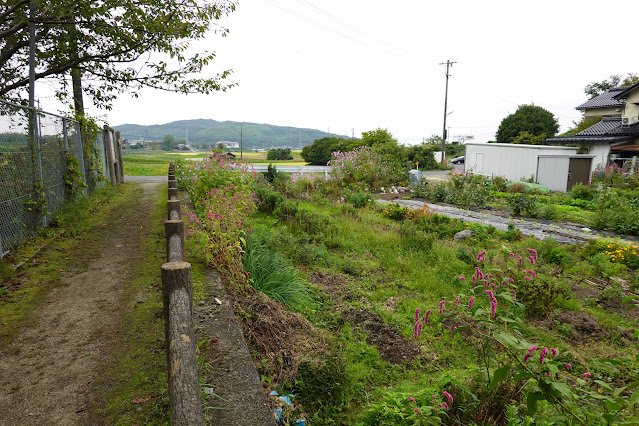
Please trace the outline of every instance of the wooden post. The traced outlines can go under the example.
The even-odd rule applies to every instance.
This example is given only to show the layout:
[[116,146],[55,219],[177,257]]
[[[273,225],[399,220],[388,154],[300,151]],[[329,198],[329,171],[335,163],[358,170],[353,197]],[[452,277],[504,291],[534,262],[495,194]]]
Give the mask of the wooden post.
[[185,260],[184,236],[183,225],[183,220],[169,220],[165,222],[166,245],[167,261],[170,262],[181,262]]
[[193,322],[192,284],[191,277],[191,265],[186,262],[169,262],[162,265],[163,306],[165,323],[165,333],[167,353],[168,377],[170,408],[170,425],[175,426],[205,425],[198,379]]
[[168,187],[171,188],[177,188],[177,180],[175,179],[169,179],[168,183]]
[[111,183],[113,188],[116,188],[117,184],[117,180],[116,173],[114,165],[114,159],[113,140],[110,129],[105,125],[103,129],[103,135],[104,143],[106,147],[107,155],[107,160],[109,171]]
[[171,200],[178,200],[178,188],[168,188],[168,199]]
[[115,135],[115,139],[116,155],[118,167],[118,177],[119,183],[124,183],[123,160],[123,154],[121,138],[120,132],[116,130]]
[[180,220],[181,218],[181,210],[180,201],[178,200],[168,200],[167,202],[168,218],[170,220]]

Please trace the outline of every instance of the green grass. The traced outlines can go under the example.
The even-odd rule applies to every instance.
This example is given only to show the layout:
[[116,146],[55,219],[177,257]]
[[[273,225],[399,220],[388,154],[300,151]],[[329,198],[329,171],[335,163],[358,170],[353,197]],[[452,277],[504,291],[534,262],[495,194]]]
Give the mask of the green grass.
[[[437,326],[424,327],[423,355],[410,365],[395,366],[381,360],[375,348],[368,345],[362,332],[340,319],[339,312],[352,308],[366,308],[378,313],[385,323],[396,326],[408,340],[412,340],[413,316],[416,308],[432,309],[434,317],[441,299],[452,300],[456,295],[468,293],[468,281],[460,282],[459,275],[470,277],[474,271],[473,259],[480,250],[487,249],[490,262],[497,261],[511,251],[524,251],[529,247],[540,251],[540,261],[535,267],[536,272],[569,283],[600,274],[580,252],[578,247],[564,247],[553,242],[525,239],[511,243],[499,238],[504,233],[485,231],[482,236],[458,243],[449,238],[435,239],[430,247],[420,248],[419,243],[431,244],[400,232],[400,224],[383,216],[374,209],[360,209],[354,215],[346,209],[326,203],[301,202],[299,208],[314,213],[283,220],[262,214],[256,216],[252,224],[254,232],[270,250],[278,252],[294,263],[308,276],[318,271],[341,275],[347,281],[342,293],[350,295],[348,301],[315,287],[320,305],[312,311],[303,311],[304,315],[318,327],[330,333],[343,347],[333,362],[344,363],[345,375],[343,379],[349,402],[325,406],[311,415],[312,424],[328,424],[344,422],[348,424],[371,424],[370,414],[390,399],[404,393],[406,397],[453,387],[458,393],[461,407],[471,413],[480,403],[472,398],[490,398],[485,390],[487,379],[484,368],[477,364],[477,348],[471,346],[463,339],[448,339],[448,333]],[[528,341],[558,348],[560,353],[575,352],[589,363],[608,353],[620,351],[615,330],[636,328],[635,322],[607,312],[596,306],[586,306],[568,291],[567,298],[559,298],[550,311],[555,313],[565,310],[583,310],[595,316],[599,325],[609,332],[610,337],[590,344],[577,344],[567,340],[560,329],[528,322],[522,327]],[[330,227],[324,232],[304,232],[314,228],[318,216],[330,217]],[[313,391],[313,387],[287,385],[303,393]],[[394,297],[396,310],[388,310],[383,305]],[[576,212],[576,207],[560,206],[560,211]],[[471,250],[470,262],[462,260],[465,250]],[[458,413],[460,419],[470,420]]]

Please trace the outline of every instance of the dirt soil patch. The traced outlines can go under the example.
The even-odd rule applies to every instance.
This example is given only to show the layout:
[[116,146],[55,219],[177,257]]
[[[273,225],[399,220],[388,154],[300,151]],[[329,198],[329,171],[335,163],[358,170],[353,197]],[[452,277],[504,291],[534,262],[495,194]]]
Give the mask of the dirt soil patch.
[[598,323],[597,318],[584,312],[577,312],[569,311],[558,314],[554,319],[558,321],[562,324],[566,324],[570,325],[569,339],[574,342],[581,343],[586,343],[606,339],[606,332]]
[[614,312],[625,318],[639,321],[639,308],[631,303],[623,304],[621,298],[608,299],[602,296],[601,290],[596,288],[575,285],[572,288],[573,293],[580,299],[585,301],[592,300],[603,309]]
[[359,310],[351,310],[344,313],[345,318],[353,325],[361,328],[367,335],[366,342],[370,345],[376,347],[382,359],[393,364],[400,364],[407,361],[411,361],[421,355],[421,347],[417,342],[413,342],[406,340],[396,327],[385,324],[382,318],[377,313],[367,310],[361,309]]
[[[410,361],[421,355],[421,348],[418,343],[407,340],[396,327],[384,323],[383,319],[376,313],[367,309],[354,310],[347,308],[342,304],[338,304],[338,310],[342,311],[344,318],[354,326],[363,330],[367,335],[366,342],[370,345],[376,347],[382,359],[395,364],[400,364],[406,361]],[[348,287],[348,278],[339,274],[333,274],[320,271],[314,273],[310,276],[309,281],[321,287],[326,292],[334,297],[336,301],[343,300],[349,302],[353,300],[353,293]]]
[[[52,289],[38,310],[32,326],[23,330],[8,347],[0,348],[0,425],[52,424],[67,425],[86,424],[88,420],[86,408],[91,399],[90,390],[95,375],[113,343],[106,338],[122,314],[122,305],[132,268],[137,258],[143,255],[140,245],[142,240],[152,229],[147,209],[152,203],[159,184],[143,184],[136,207],[119,213],[121,217],[115,219],[118,226],[106,227],[95,242],[95,253],[84,272],[62,272],[62,287]],[[43,250],[37,257],[46,257],[47,250]]]

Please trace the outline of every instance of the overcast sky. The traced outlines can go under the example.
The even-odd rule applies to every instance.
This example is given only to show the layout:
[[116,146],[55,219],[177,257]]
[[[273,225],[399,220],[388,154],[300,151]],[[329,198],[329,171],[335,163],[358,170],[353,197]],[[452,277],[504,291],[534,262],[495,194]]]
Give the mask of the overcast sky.
[[208,70],[213,74],[225,69],[233,69],[232,81],[239,87],[209,95],[179,95],[147,90],[137,100],[122,94],[106,117],[110,125],[134,124],[160,124],[176,120],[204,118],[261,123],[319,129],[348,135],[378,128],[388,129],[401,143],[414,144],[433,134],[442,135],[445,83],[445,61],[454,61],[449,82],[448,117],[449,136],[474,135],[476,141],[493,140],[499,123],[519,105],[532,103],[553,112],[564,132],[581,116],[574,107],[587,100],[583,90],[586,84],[607,78],[612,74],[639,72],[639,56],[636,45],[639,2],[635,0],[608,2],[584,0],[522,1],[432,0],[240,0],[234,13],[220,22],[231,30],[226,38],[213,34],[193,47],[217,51],[217,57]]

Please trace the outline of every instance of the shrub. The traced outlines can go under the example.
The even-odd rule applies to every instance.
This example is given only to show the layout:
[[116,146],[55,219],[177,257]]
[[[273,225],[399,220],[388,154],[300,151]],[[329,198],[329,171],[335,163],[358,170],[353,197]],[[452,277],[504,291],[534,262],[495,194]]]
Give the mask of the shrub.
[[547,205],[544,205],[539,209],[538,216],[543,219],[550,220],[555,220],[558,218],[559,214],[557,209],[554,205],[550,204],[545,204]]
[[356,208],[362,208],[371,205],[375,203],[371,195],[367,193],[353,193],[349,198],[349,202]]
[[530,317],[545,317],[555,308],[559,300],[566,297],[568,293],[567,288],[563,282],[559,282],[557,278],[545,275],[538,275],[536,279],[530,281],[526,280],[518,281],[517,296],[518,300],[526,306],[526,315]]
[[273,182],[279,175],[278,171],[277,173],[277,168],[271,164],[269,164],[267,168],[267,171],[263,174],[266,181],[270,183],[274,183]]
[[449,178],[444,184],[447,191],[446,198],[446,202],[453,204],[459,204],[466,208],[484,206],[490,198],[490,181],[485,177],[480,175],[468,173],[464,173],[454,170],[449,173]]
[[390,181],[392,170],[382,160],[381,155],[375,152],[370,148],[366,146],[361,146],[352,151],[346,152],[337,151],[332,153],[332,158],[328,164],[332,167],[331,175],[336,180],[343,183],[346,187],[353,187],[359,185],[363,185],[370,190],[386,186],[392,181]]
[[398,221],[403,221],[407,212],[409,211],[409,209],[401,206],[397,203],[390,203],[383,209],[383,214],[389,218]]
[[292,160],[293,158],[290,148],[275,148],[277,149],[272,149],[267,152],[267,160]]
[[493,185],[497,191],[502,191],[506,189],[506,185],[507,179],[501,176],[493,176],[492,181]]
[[512,224],[508,224],[507,230],[504,234],[503,238],[504,240],[513,242],[517,241],[521,241],[523,238],[523,233],[517,228]]
[[280,219],[286,221],[293,218],[297,215],[299,208],[298,203],[286,200],[285,201],[277,205],[274,210],[274,214]]
[[404,221],[400,227],[400,240],[404,248],[416,251],[426,251],[430,250],[437,239],[437,235],[432,233],[428,233],[419,229],[419,227],[414,222],[408,221]]
[[274,211],[277,206],[284,201],[284,197],[280,193],[272,191],[265,187],[257,188],[255,194],[258,201],[258,210],[265,213],[270,214]]
[[520,193],[510,196],[507,200],[507,204],[512,211],[513,215],[518,216],[520,215],[522,211],[526,213],[526,215],[530,217],[534,217],[536,212],[536,197],[533,195],[525,193]]
[[596,193],[596,189],[591,186],[582,184],[584,183],[580,183],[575,184],[572,188],[570,192],[570,197],[574,199],[591,200],[593,199]]

